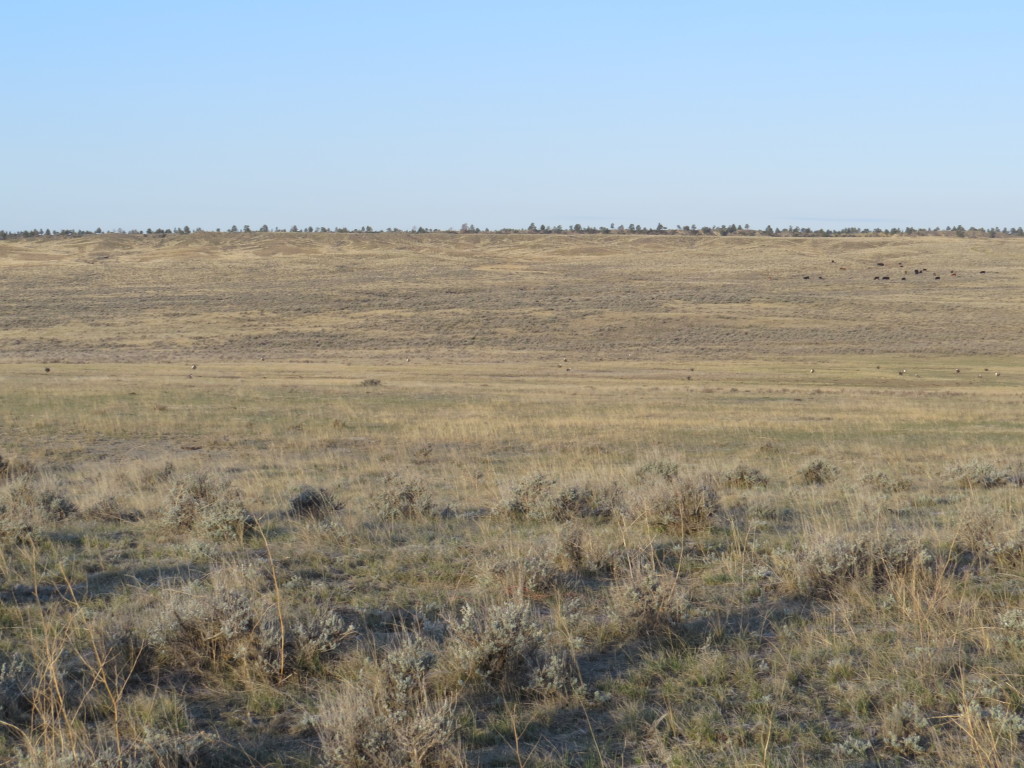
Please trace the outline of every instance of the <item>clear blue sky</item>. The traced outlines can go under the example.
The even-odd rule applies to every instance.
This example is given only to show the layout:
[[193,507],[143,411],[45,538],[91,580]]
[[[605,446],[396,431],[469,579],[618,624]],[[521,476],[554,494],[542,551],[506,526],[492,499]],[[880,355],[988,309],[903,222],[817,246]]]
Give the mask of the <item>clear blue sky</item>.
[[10,1],[0,4],[2,108],[0,115],[0,229],[276,226],[479,227],[627,223],[849,226],[1024,226],[1024,106],[1022,100],[1024,6],[1018,2],[630,2],[259,2]]

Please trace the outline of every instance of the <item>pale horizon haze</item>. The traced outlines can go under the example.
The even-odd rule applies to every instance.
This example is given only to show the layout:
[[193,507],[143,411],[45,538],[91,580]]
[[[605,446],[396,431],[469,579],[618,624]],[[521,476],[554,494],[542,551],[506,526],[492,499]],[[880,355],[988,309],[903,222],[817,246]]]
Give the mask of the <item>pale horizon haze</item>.
[[847,227],[1023,226],[1020,75],[1024,72],[1023,6],[1006,2],[946,3],[677,2],[424,3],[274,2],[51,2],[2,4],[0,60],[4,89],[0,226],[2,230],[259,226],[483,228],[626,224]]

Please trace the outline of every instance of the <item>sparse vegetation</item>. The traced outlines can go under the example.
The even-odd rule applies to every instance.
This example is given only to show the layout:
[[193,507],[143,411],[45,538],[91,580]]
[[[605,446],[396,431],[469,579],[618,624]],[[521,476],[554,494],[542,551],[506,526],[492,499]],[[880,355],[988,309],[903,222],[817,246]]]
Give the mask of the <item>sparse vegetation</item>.
[[[209,249],[201,259],[180,258],[186,237],[168,233],[159,249],[116,238],[11,238],[0,243],[0,265],[12,308],[0,333],[4,404],[0,418],[0,762],[20,768],[51,766],[563,766],[1012,766],[1024,763],[1024,622],[1014,586],[1024,561],[1024,501],[1018,427],[1007,414],[1018,408],[1021,247],[1016,238],[850,238],[809,241],[748,236],[617,236],[614,255],[555,233],[505,237],[468,230],[459,237],[317,233],[192,233],[187,242]],[[943,276],[914,310],[872,297],[881,284],[855,282],[855,268],[924,261]],[[801,279],[817,258],[850,266],[815,298]],[[947,273],[962,261],[975,282],[960,314],[945,309],[961,300]],[[130,296],[166,296],[144,312]],[[686,322],[686,356],[680,362],[679,322]],[[54,277],[74,269],[74,291]],[[89,248],[113,255],[92,264]],[[378,375],[387,386],[359,386]]]

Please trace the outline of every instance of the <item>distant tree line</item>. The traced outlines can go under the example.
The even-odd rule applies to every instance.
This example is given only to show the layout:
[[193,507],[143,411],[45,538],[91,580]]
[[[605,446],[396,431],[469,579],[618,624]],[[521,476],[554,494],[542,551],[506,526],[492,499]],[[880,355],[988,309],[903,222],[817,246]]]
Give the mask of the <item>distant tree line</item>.
[[[631,223],[627,225],[611,223],[606,226],[584,226],[578,223],[570,226],[531,223],[525,228],[482,229],[467,223],[456,229],[435,229],[415,227],[409,229],[391,228],[376,231],[371,225],[357,228],[314,226],[282,228],[271,228],[265,224],[255,229],[247,225],[233,225],[225,230],[218,228],[212,231],[234,233],[281,233],[368,233],[385,232],[471,234],[480,233],[566,235],[574,234],[696,236],[774,237],[864,237],[905,236],[940,236],[970,238],[993,238],[1024,237],[1024,227],[995,227],[987,228],[955,226],[928,228],[869,228],[816,229],[794,226],[776,228],[752,229],[748,223],[742,226],[734,224],[713,226],[679,225],[671,228],[659,223],[653,228]],[[105,234],[120,234],[165,237],[169,235],[187,235],[205,232],[202,228],[185,226],[173,228],[142,229],[84,230],[64,229],[60,230],[40,229],[13,231],[0,230],[0,240],[45,237],[69,238]]]

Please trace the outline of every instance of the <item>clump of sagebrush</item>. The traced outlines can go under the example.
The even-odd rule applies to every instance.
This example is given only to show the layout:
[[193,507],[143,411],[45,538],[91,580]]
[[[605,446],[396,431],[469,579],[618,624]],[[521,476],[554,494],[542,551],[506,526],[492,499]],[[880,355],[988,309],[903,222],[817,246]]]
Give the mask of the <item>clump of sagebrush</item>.
[[[187,733],[168,733],[150,730],[136,738],[119,737],[115,731],[105,733],[95,732],[87,734],[69,733],[62,736],[51,735],[51,742],[29,743],[15,764],[16,768],[146,768],[198,768],[211,764],[218,740],[211,734],[203,731]],[[61,743],[73,744],[73,749],[64,747]]]
[[421,481],[404,477],[396,473],[388,473],[383,480],[383,486],[372,502],[379,517],[388,520],[428,517],[438,513],[438,509]]
[[0,721],[17,725],[28,722],[32,712],[32,692],[36,678],[34,671],[30,663],[22,655],[0,653]]
[[82,510],[83,515],[90,519],[109,522],[133,522],[139,519],[138,511],[127,508],[114,496],[108,496]]
[[911,759],[927,753],[931,742],[931,729],[928,719],[913,702],[904,702],[892,708],[883,719],[880,736],[882,749],[898,757]]
[[315,606],[311,613],[293,620],[286,628],[286,644],[289,666],[302,670],[317,670],[323,661],[336,655],[350,639],[357,635],[357,630],[343,612],[327,606]]
[[245,509],[239,493],[228,482],[204,473],[196,473],[176,481],[169,494],[169,503],[166,513],[167,521],[177,530],[188,531],[218,539],[241,538],[250,531],[255,529],[255,518]]
[[639,561],[618,572],[610,589],[612,614],[619,622],[625,634],[632,636],[652,636],[676,631],[683,620],[689,601],[676,574],[659,570],[650,561]]
[[621,508],[622,492],[616,485],[602,488],[569,486],[558,491],[547,503],[538,510],[540,518],[560,522],[584,518],[607,518],[616,510]]
[[537,474],[511,486],[498,506],[496,511],[513,519],[523,519],[536,516],[545,505],[552,494],[552,490],[557,482],[541,474]]
[[588,689],[581,679],[575,666],[567,653],[560,651],[548,653],[546,658],[542,658],[534,667],[529,680],[523,691],[526,698],[542,700],[556,699],[567,696],[582,697],[588,695]]
[[36,535],[33,531],[33,526],[23,520],[11,515],[7,514],[4,508],[0,505],[0,543],[20,545],[27,544],[33,541]]
[[569,569],[578,571],[583,569],[586,563],[583,532],[577,524],[572,524],[564,527],[560,532],[558,539],[558,550],[557,557],[564,562]]
[[504,593],[519,598],[536,598],[551,593],[568,583],[567,574],[557,565],[555,555],[545,552],[540,554],[530,554],[494,564],[491,568],[491,573],[497,577]]
[[78,512],[77,506],[63,493],[58,485],[30,476],[19,476],[7,485],[0,501],[6,513],[22,519],[40,522],[61,521]]
[[341,610],[331,605],[300,601],[284,603],[275,587],[274,572],[251,566],[226,566],[210,572],[209,583],[196,582],[176,591],[174,597],[146,618],[147,637],[155,659],[162,669],[236,674],[260,680],[301,673],[320,672],[324,663],[340,654],[357,634],[354,612]]
[[1008,467],[1005,472],[1006,484],[1015,487],[1024,487],[1024,462],[1017,461]]
[[834,596],[843,585],[856,581],[863,581],[875,588],[881,587],[895,578],[917,569],[928,570],[934,567],[934,558],[925,546],[900,538],[868,536],[851,536],[829,540],[813,547],[786,553],[776,553],[777,570],[789,584],[790,591],[799,596],[827,598]]
[[1024,561],[1024,527],[1019,524],[1009,527],[1002,525],[989,513],[967,519],[958,526],[951,549],[962,565],[972,563],[976,566],[983,563],[993,563],[1005,566],[1015,567]]
[[313,721],[321,741],[323,764],[331,768],[445,768],[466,765],[457,741],[457,726],[454,697],[433,692],[429,679],[437,657],[421,638],[404,638],[400,643],[365,668],[357,683],[326,689],[321,692]]
[[839,469],[833,465],[821,459],[816,459],[808,464],[798,472],[798,476],[803,484],[808,485],[824,485],[834,480],[839,474]]
[[317,520],[321,520],[336,512],[344,510],[345,504],[335,499],[331,492],[325,489],[308,486],[301,486],[289,502],[289,514],[293,517],[311,518]]
[[175,466],[172,461],[167,461],[158,467],[145,467],[139,472],[138,479],[138,485],[141,490],[152,490],[163,484],[170,482],[177,472]]
[[283,645],[279,617],[269,596],[223,587],[204,589],[200,586],[193,586],[175,596],[151,627],[148,638],[161,667],[187,670],[250,671],[262,678],[281,669]]
[[459,615],[450,625],[450,634],[446,644],[446,660],[461,684],[472,687],[481,686],[490,687],[510,696],[518,695],[530,682],[531,676],[541,662],[539,656],[543,635],[540,627],[534,619],[529,604],[523,600],[475,607],[469,604],[464,605]]
[[0,483],[10,481],[21,476],[38,474],[38,469],[32,462],[21,460],[13,460],[0,456]]
[[605,487],[594,487],[590,485],[558,487],[557,481],[539,474],[511,486],[496,508],[498,513],[510,518],[562,522],[574,519],[593,518],[606,518],[622,508],[622,490],[615,484]]
[[768,484],[768,479],[766,475],[758,469],[744,465],[739,465],[733,470],[725,474],[724,479],[724,483],[728,486],[738,488],[745,488],[766,487]]
[[638,479],[645,480],[652,478],[659,478],[669,481],[679,478],[680,469],[678,464],[673,462],[661,459],[655,459],[642,464],[637,468],[635,473]]
[[910,482],[904,479],[890,477],[886,472],[874,472],[864,476],[863,481],[865,485],[883,493],[892,494],[909,490],[911,486]]
[[653,527],[680,533],[684,536],[707,528],[722,509],[717,491],[709,478],[704,478],[697,482],[685,479],[677,479],[644,486],[637,490],[626,514],[644,520]]
[[[979,735],[984,744],[983,748],[988,755],[1013,755],[1019,748],[1020,738],[1024,731],[1024,721],[1016,707],[993,701],[986,701],[987,697],[972,697],[966,702],[961,704],[957,716],[959,728],[975,740]],[[1011,762],[1006,765],[1016,765]]]
[[992,488],[1006,485],[1009,479],[1008,474],[999,470],[991,464],[984,462],[976,461],[964,465],[958,464],[950,467],[947,473],[959,488]]

